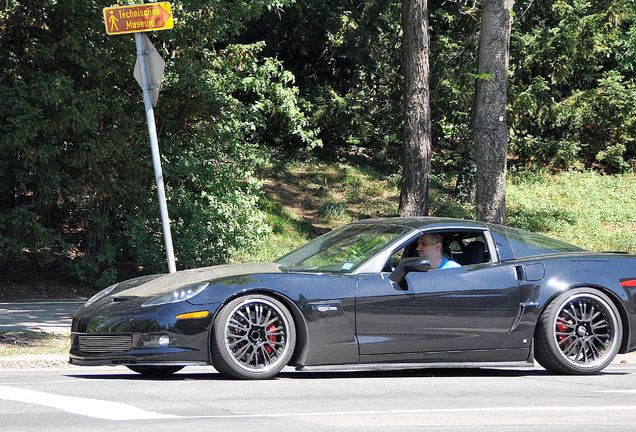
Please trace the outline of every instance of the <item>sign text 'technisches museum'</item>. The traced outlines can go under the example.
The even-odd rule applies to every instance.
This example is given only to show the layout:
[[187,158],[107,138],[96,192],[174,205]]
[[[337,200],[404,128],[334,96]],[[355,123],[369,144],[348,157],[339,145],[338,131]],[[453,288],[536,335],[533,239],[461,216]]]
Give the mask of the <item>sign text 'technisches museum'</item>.
[[107,34],[111,35],[173,29],[174,25],[170,2],[161,2],[159,3],[150,3],[141,5],[129,6],[120,6],[108,7],[103,9],[104,20]]

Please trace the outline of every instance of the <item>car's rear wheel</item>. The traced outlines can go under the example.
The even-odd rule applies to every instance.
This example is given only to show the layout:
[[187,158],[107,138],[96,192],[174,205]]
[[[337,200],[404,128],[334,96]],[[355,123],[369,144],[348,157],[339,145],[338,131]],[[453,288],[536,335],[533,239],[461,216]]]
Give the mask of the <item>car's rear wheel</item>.
[[586,288],[579,288],[565,292],[555,299],[546,309],[539,320],[535,334],[535,358],[545,368],[552,373],[573,374],[586,374],[599,372],[612,362],[619,350],[622,338],[622,324],[618,310],[609,297],[596,289]]
[[265,295],[255,294],[238,298],[228,303],[219,313],[214,322],[211,338],[211,360],[215,368],[223,375],[241,379],[265,379],[275,376],[289,361],[293,353],[296,339],[295,328],[293,318],[287,308],[280,301]]
[[140,374],[144,376],[151,377],[165,377],[170,376],[175,373],[181,370],[185,366],[126,366],[131,370]]

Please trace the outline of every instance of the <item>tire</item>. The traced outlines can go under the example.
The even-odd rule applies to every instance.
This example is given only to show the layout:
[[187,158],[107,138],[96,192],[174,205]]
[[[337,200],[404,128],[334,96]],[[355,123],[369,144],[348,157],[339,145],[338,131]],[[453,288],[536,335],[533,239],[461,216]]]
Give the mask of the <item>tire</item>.
[[268,379],[279,373],[288,363],[294,351],[296,336],[293,318],[287,308],[279,301],[269,296],[256,294],[237,298],[224,306],[214,321],[211,337],[211,360],[214,367],[224,376],[240,379]]
[[535,334],[535,357],[539,364],[552,373],[581,375],[597,373],[609,365],[619,351],[622,339],[623,331],[619,312],[609,297],[596,289],[588,288],[577,288],[565,292],[552,301],[540,317]]
[[170,376],[184,368],[184,366],[126,366],[131,370],[140,374],[146,377],[166,377]]

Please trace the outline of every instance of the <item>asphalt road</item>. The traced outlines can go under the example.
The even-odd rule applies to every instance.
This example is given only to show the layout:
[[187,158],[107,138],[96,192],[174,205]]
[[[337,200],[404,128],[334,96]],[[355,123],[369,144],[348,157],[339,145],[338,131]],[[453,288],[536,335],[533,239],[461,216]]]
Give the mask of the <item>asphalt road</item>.
[[70,332],[72,317],[85,301],[79,301],[54,300],[52,301],[39,301],[15,303],[0,303],[0,331],[19,330],[27,330],[66,334]]
[[0,370],[0,431],[101,431],[107,429],[121,431],[304,431],[383,431],[406,430],[463,431],[634,431],[636,427],[636,366],[613,365],[602,374],[594,376],[549,376],[541,369],[495,369],[473,370],[460,369],[358,372],[305,372],[285,371],[275,380],[253,382],[224,380],[210,367],[189,367],[169,379],[144,379],[122,367],[106,368],[67,367],[50,369]]

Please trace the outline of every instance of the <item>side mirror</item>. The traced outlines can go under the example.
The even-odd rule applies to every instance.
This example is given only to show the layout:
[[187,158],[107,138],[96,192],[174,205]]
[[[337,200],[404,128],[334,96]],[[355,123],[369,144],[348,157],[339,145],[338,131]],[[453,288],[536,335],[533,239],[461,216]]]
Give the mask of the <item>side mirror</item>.
[[394,282],[399,284],[403,282],[405,278],[407,273],[415,271],[416,272],[425,272],[431,269],[430,261],[423,257],[415,257],[403,260],[394,270],[389,277],[390,280]]

